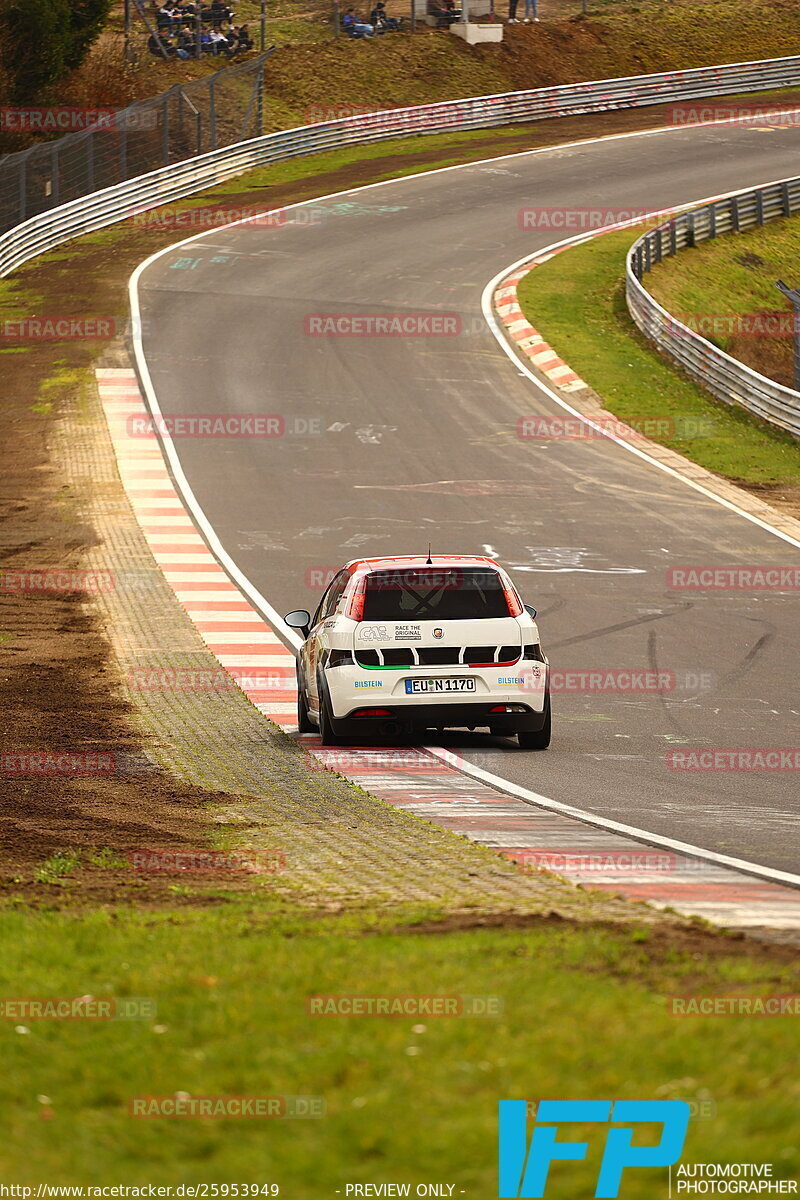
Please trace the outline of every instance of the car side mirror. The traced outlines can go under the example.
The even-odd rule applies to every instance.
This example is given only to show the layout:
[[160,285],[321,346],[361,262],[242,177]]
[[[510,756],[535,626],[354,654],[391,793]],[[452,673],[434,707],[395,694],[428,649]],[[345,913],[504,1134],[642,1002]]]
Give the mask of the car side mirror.
[[537,614],[537,610],[532,606],[525,604],[524,607],[526,611],[532,619],[535,619]]
[[292,628],[300,630],[305,638],[308,636],[311,620],[311,616],[309,612],[305,610],[294,610],[285,616],[285,623]]

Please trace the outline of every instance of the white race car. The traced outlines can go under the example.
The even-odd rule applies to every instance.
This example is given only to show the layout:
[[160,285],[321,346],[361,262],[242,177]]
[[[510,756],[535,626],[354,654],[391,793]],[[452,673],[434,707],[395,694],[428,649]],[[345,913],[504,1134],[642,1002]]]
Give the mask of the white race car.
[[305,637],[298,658],[298,720],[300,732],[319,730],[323,745],[335,745],[348,738],[393,736],[431,728],[488,728],[493,734],[517,736],[522,749],[547,749],[551,735],[548,662],[542,651],[533,608],[523,604],[506,573],[490,558],[427,556],[355,560],[346,564],[331,581],[313,617],[306,610],[291,611],[284,620]]

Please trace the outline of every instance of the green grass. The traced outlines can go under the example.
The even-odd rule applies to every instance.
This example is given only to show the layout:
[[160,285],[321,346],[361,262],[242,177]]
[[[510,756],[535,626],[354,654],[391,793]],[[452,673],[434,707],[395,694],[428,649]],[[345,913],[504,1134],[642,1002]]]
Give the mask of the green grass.
[[[649,290],[668,310],[681,318],[745,316],[748,320],[761,314],[792,313],[791,303],[775,288],[775,280],[782,279],[795,288],[800,282],[800,223],[791,218],[775,221],[762,228],[709,241],[666,260],[650,273],[646,281]],[[721,322],[714,329],[700,330],[708,339],[754,368],[792,385],[792,336],[756,337],[747,335],[747,321],[741,333]]]
[[[325,1198],[348,1181],[448,1181],[481,1199],[496,1195],[496,1104],[500,1098],[712,1098],[717,1116],[691,1124],[686,1159],[774,1161],[779,1175],[800,1170],[793,1128],[799,1099],[797,1018],[676,1018],[667,1014],[666,996],[693,992],[769,994],[798,990],[791,969],[737,955],[742,943],[726,943],[731,955],[704,961],[696,945],[679,952],[642,927],[627,931],[542,924],[526,930],[483,930],[426,935],[388,930],[386,919],[289,916],[234,900],[220,908],[169,913],[0,914],[0,995],[7,997],[150,997],[158,1010],[145,1020],[107,1022],[7,1020],[0,1023],[3,1058],[0,1099],[6,1122],[0,1164],[5,1179],[91,1183],[130,1182],[146,1162],[148,1182],[278,1182],[286,1197]],[[126,1114],[131,1095],[310,1095],[324,1097],[328,1115],[316,1121],[134,1120]],[[338,994],[498,995],[504,1011],[496,1018],[322,1018],[307,1015],[307,995]],[[597,1154],[586,1164],[556,1172],[553,1197],[588,1196]],[[645,1172],[625,1179],[627,1200],[649,1200],[663,1191],[661,1175]]]
[[35,873],[36,882],[51,884],[59,884],[76,870],[80,862],[80,855],[74,851],[56,851],[39,867]]
[[[712,471],[732,479],[755,483],[793,482],[800,480],[800,446],[788,435],[772,429],[744,411],[717,402],[658,355],[633,324],[626,308],[624,292],[624,254],[639,231],[627,231],[605,235],[561,254],[530,272],[520,283],[519,296],[523,312],[562,358],[602,397],[607,408],[624,421],[665,420],[676,433],[654,438]],[[686,435],[687,428],[700,436]]]

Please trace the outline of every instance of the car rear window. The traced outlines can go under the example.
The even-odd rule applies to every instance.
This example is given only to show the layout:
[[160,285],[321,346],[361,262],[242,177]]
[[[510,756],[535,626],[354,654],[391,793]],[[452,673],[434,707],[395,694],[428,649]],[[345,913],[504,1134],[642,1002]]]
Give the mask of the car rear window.
[[432,621],[508,617],[509,611],[502,580],[496,571],[477,568],[433,569],[399,569],[373,572],[367,576],[363,621]]

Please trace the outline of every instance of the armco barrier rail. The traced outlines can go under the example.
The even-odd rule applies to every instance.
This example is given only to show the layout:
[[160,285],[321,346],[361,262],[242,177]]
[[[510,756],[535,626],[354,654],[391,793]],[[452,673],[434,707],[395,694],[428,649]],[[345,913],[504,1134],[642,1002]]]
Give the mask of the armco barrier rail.
[[0,278],[37,255],[79,235],[107,226],[136,212],[185,197],[258,166],[350,145],[361,145],[401,136],[483,128],[557,117],[780,88],[800,83],[800,55],[782,59],[725,65],[621,79],[604,80],[385,111],[287,130],[231,145],[84,195],[34,216],[0,236]]
[[716,397],[730,404],[737,404],[800,438],[800,393],[759,374],[724,352],[666,311],[643,286],[642,277],[655,264],[683,249],[725,233],[734,233],[760,226],[773,219],[792,215],[800,210],[800,177],[734,195],[669,219],[639,238],[629,250],[626,269],[626,295],[629,312],[639,329],[669,357]]

